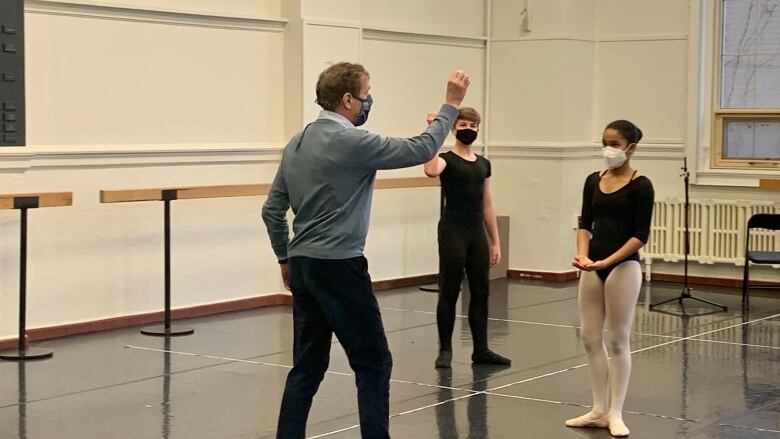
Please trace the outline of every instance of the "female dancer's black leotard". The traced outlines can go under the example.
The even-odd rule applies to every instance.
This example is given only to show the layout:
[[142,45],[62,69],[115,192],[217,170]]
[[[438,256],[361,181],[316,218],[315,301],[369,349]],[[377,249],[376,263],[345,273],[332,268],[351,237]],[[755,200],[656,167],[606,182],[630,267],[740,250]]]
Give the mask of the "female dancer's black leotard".
[[[604,173],[595,172],[588,176],[584,185],[582,211],[578,228],[592,232],[588,257],[593,261],[603,260],[617,251],[633,236],[646,244],[649,236],[654,197],[652,182],[645,176],[633,177],[626,185],[611,193],[605,193],[601,191],[599,183]],[[612,270],[620,263],[631,260],[639,261],[639,253],[634,253],[626,258],[604,269],[596,271],[598,275],[604,282]]]

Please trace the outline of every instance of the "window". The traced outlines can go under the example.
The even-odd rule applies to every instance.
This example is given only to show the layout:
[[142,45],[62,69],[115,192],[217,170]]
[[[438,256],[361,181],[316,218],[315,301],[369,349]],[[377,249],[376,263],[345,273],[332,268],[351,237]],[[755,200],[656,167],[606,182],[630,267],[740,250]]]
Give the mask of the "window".
[[719,4],[716,66],[717,80],[714,109],[712,168],[766,169],[780,169],[780,0],[720,0]]

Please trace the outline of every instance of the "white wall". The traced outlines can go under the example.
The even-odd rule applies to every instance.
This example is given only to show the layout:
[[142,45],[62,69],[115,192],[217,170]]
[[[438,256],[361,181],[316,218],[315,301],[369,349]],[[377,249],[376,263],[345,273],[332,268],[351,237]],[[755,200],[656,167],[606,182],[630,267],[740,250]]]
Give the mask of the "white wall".
[[[490,132],[488,138],[490,157],[497,171],[493,179],[498,212],[511,216],[510,269],[561,271],[570,270],[569,260],[574,250],[574,223],[581,206],[581,189],[586,175],[602,167],[599,152],[601,131],[608,122],[620,118],[632,120],[642,128],[645,135],[632,164],[653,181],[657,199],[683,197],[680,169],[686,150],[694,179],[707,172],[696,172],[697,133],[709,129],[696,103],[709,97],[699,94],[707,89],[698,80],[699,41],[690,39],[700,33],[698,0],[685,1],[613,0],[577,0],[529,1],[529,30],[523,28],[522,1],[494,0],[492,4],[491,38],[489,45]],[[777,193],[733,186],[721,177],[717,186],[699,179],[701,184],[691,187],[692,198],[777,200]],[[741,278],[741,268],[728,264],[697,267],[699,271],[722,277]],[[656,264],[655,268],[674,273],[682,271],[677,264]],[[776,276],[776,271],[758,271],[760,279]],[[757,184],[753,175],[748,184]]]
[[480,37],[485,36],[485,10],[486,0],[454,0],[444,1],[440,0],[423,2],[416,0],[401,0],[387,1],[361,0],[361,23],[367,28],[391,29],[397,31],[405,31],[426,34],[434,34],[468,37]]
[[[603,125],[615,118],[633,119],[646,133],[633,164],[653,180],[658,198],[681,196],[680,161],[693,139],[691,81],[698,66],[691,48],[697,20],[690,15],[687,0],[530,0],[530,21],[522,23],[521,1],[253,0],[181,0],[63,1],[33,0],[27,3],[28,147],[0,149],[0,192],[73,190],[74,207],[32,211],[30,217],[30,327],[50,326],[160,310],[162,290],[162,206],[158,203],[103,205],[97,201],[99,189],[268,182],[273,178],[285,140],[319,113],[313,101],[316,77],[328,63],[345,60],[362,62],[370,72],[375,105],[366,128],[386,135],[411,136],[423,130],[425,113],[441,106],[447,75],[457,67],[473,76],[466,105],[475,107],[486,117],[478,143],[487,145],[494,172],[492,187],[498,214],[511,216],[510,269],[567,271],[574,248],[574,219],[580,210],[582,184],[587,174],[601,167],[598,143]],[[174,201],[173,287],[175,308],[281,292],[278,271],[258,214],[262,198]],[[388,279],[436,272],[437,188],[376,192],[367,250],[374,279]],[[18,211],[0,212],[0,339],[16,335]],[[742,188],[701,185],[692,188],[693,197],[774,200],[775,194]],[[739,278],[738,267],[703,266],[696,270]],[[419,168],[380,173],[382,177],[423,175]]]
[[[484,81],[482,70],[484,62],[484,48],[454,43],[448,40],[435,40],[430,43],[406,40],[404,36],[390,33],[370,34],[365,29],[361,48],[363,62],[370,72],[374,108],[365,129],[393,136],[413,136],[423,131],[426,126],[425,119],[427,111],[437,111],[444,102],[444,92],[448,75],[457,68],[462,68],[472,75],[472,84],[464,104],[482,110]],[[392,277],[393,273],[425,274],[438,272],[436,226],[439,216],[439,189],[415,189],[413,194],[408,191],[381,192],[374,198],[372,227],[367,244],[367,256],[374,261],[372,272],[378,277]],[[379,172],[379,178],[403,176],[424,177],[422,166],[409,169]],[[398,254],[407,255],[398,259]]]
[[509,197],[500,196],[503,208],[510,212],[512,227],[510,268],[545,271],[568,271],[574,250],[575,220],[581,205],[581,190],[585,177],[599,167],[598,147],[593,144],[600,136],[603,124],[619,116],[601,114],[607,112],[625,115],[627,90],[605,90],[615,82],[604,74],[610,72],[619,76],[626,61],[621,60],[616,64],[603,58],[614,54],[605,50],[599,38],[596,20],[598,2],[560,1],[530,3],[530,33],[519,28],[519,2],[494,2],[494,40],[492,44],[491,86],[492,121],[490,137],[491,157],[494,161],[508,161],[507,167],[512,171],[497,176]]
[[598,0],[596,29],[599,42],[596,59],[595,87],[596,101],[594,113],[594,139],[600,140],[601,131],[608,122],[617,119],[628,119],[634,122],[643,130],[644,136],[634,160],[635,166],[652,180],[658,199],[682,195],[680,169],[686,136],[687,108],[687,91],[689,14],[687,1],[669,0],[654,3],[638,0],[624,1]]
[[593,156],[594,59],[596,48],[594,37],[595,1],[569,0],[530,2],[530,32],[522,28],[521,1],[495,0],[492,4],[492,38],[490,42],[490,129],[488,142],[491,160],[494,164],[493,184],[498,213],[511,216],[510,269],[546,271],[568,271],[573,249],[573,219],[579,209],[581,185],[593,165]]
[[274,18],[280,16],[281,10],[281,2],[286,0],[232,0],[228,1],[220,0],[89,0],[27,0],[27,4],[35,6],[41,4],[48,8],[55,6],[63,6],[76,5],[80,11],[88,10],[90,5],[121,7],[128,10],[137,10],[187,12],[218,16],[245,16]]
[[243,30],[66,16],[35,13],[26,15],[26,31],[29,145],[209,144],[260,143],[279,144],[282,140],[282,116],[278,110],[283,104],[281,91],[278,86],[283,80],[283,66],[266,61],[282,59],[282,30]]
[[[599,125],[622,115],[638,123],[646,135],[635,161],[638,168],[652,179],[656,190],[656,198],[683,198],[683,181],[679,174],[683,156],[687,155],[692,178],[691,199],[778,201],[777,192],[757,190],[757,175],[743,176],[739,181],[713,177],[709,169],[697,163],[697,158],[709,144],[709,107],[697,104],[710,101],[711,78],[699,73],[701,56],[708,62],[713,61],[711,27],[715,17],[701,5],[713,3],[700,0],[629,1],[613,0],[599,0],[597,14],[597,32],[599,40],[596,68],[596,114],[594,130],[598,133]],[[729,264],[700,265],[695,262],[691,268],[692,275],[734,278],[742,278],[742,268]],[[653,271],[682,274],[681,264],[654,263]],[[777,279],[777,270],[757,267],[750,276],[758,279]],[[779,177],[775,171],[770,177]],[[746,184],[754,187],[737,187]]]
[[[436,110],[443,101],[446,78],[451,70],[464,64],[474,77],[469,104],[481,108],[484,96],[484,39],[478,39],[485,20],[453,20],[443,32],[455,32],[468,25],[476,38],[429,36],[425,23],[411,9],[394,11],[393,21],[376,30],[385,12],[368,2],[342,0],[339,8],[325,7],[318,1],[249,0],[226,3],[206,0],[86,2],[31,1],[26,4],[28,147],[0,149],[0,192],[73,191],[75,206],[30,212],[29,328],[52,326],[155,311],[162,306],[162,204],[157,202],[107,205],[98,203],[98,190],[155,187],[271,182],[287,137],[318,114],[313,101],[316,76],[330,61],[362,61],[372,74],[373,92],[377,102],[367,128],[391,135],[413,135],[423,130],[426,110]],[[259,216],[261,197],[213,200],[185,200],[173,202],[173,306],[182,307],[282,292],[277,266]],[[375,280],[436,272],[435,226],[438,216],[438,189],[377,191],[367,251]],[[18,211],[1,211],[0,220],[0,284],[0,339],[15,336],[18,268]],[[421,84],[410,66],[424,66],[432,71]],[[421,168],[382,174],[422,176]],[[414,42],[405,32],[416,31]],[[414,29],[391,23],[414,24]]]
[[[0,192],[73,191],[74,207],[30,211],[28,326],[34,328],[156,311],[162,306],[162,203],[99,204],[99,189],[251,183],[272,180],[284,140],[282,108],[284,24],[279,0],[235,1],[227,9],[215,1],[137,1],[122,1],[123,9],[113,8],[111,1],[96,5],[40,1],[26,4],[26,46],[28,146],[23,148],[6,148],[0,151]],[[250,297],[281,291],[276,265],[259,217],[260,197],[218,200],[178,201],[173,204],[173,305],[179,307]],[[0,226],[0,338],[15,336],[18,283],[18,211],[1,211]]]
[[[462,11],[471,11],[482,2],[445,2],[434,2],[427,6],[442,13],[437,25],[429,25],[437,20],[427,16],[424,9],[419,15],[416,8],[394,7],[392,13],[380,6],[385,2],[364,1],[361,18],[363,22],[362,61],[370,71],[374,109],[365,129],[395,136],[412,136],[424,131],[426,112],[438,110],[443,103],[447,79],[454,69],[463,69],[471,75],[471,86],[463,105],[483,111],[485,94],[484,58],[485,52],[482,28],[481,6],[472,15]],[[417,189],[420,198],[410,198],[408,193],[395,192],[396,203],[384,202],[385,193],[374,201],[374,227],[369,236],[367,254],[383,264],[404,266],[404,270],[415,274],[434,273],[438,270],[436,227],[439,215],[439,189]],[[422,166],[409,169],[380,172],[380,177],[408,176],[423,177]],[[392,29],[380,21],[388,19],[388,14],[404,25]],[[391,255],[400,251],[409,257],[394,261]],[[410,207],[419,209],[416,216],[408,214]],[[453,14],[447,12],[452,7],[460,12]],[[452,145],[453,140],[448,138],[447,145]]]

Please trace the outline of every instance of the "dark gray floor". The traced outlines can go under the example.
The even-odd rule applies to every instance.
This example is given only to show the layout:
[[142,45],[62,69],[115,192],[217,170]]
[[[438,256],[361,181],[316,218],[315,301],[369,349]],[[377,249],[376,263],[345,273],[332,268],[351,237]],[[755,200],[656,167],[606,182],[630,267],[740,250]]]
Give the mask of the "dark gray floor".
[[[136,328],[38,343],[55,351],[53,360],[23,364],[0,362],[0,438],[38,439],[101,438],[272,438],[287,369],[291,362],[291,309],[279,307],[190,320],[196,335],[166,341],[140,335]],[[456,322],[454,363],[451,372],[440,372],[431,367],[438,347],[434,313],[437,295],[411,288],[378,294],[395,363],[391,393],[391,431],[394,438],[609,438],[606,430],[567,430],[562,421],[587,411],[590,399],[584,355],[577,328],[576,283],[560,284],[496,281],[492,288],[490,334],[493,349],[514,359],[512,368],[472,367],[469,359],[471,342],[466,319]],[[635,364],[624,416],[634,438],[780,438],[780,299],[755,298],[750,315],[742,315],[737,296],[721,294],[705,287],[693,293],[730,305],[730,312],[686,319],[648,311],[647,304],[679,293],[679,284],[646,284],[638,306],[632,345]],[[341,347],[334,346],[330,370],[315,400],[308,426],[308,437],[359,438],[353,379]],[[701,311],[692,304],[689,311]]]

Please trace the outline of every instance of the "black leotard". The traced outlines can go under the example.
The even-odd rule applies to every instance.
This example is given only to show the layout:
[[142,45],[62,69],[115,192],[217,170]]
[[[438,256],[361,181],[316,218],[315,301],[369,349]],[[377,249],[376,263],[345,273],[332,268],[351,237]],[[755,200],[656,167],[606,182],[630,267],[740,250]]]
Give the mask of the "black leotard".
[[475,161],[469,161],[450,151],[439,155],[448,164],[440,176],[445,202],[443,216],[447,218],[473,220],[481,224],[483,220],[483,205],[484,183],[486,179],[491,177],[491,162],[478,154]]
[[[602,192],[599,185],[603,173],[595,172],[588,176],[584,185],[582,211],[578,228],[592,232],[588,257],[593,261],[603,260],[618,250],[633,236],[646,244],[649,236],[654,197],[654,190],[651,182],[647,177],[641,176],[634,178],[621,188],[611,193]],[[596,271],[600,278],[605,281],[612,269],[624,261],[633,260],[639,261],[639,253],[635,253],[605,269]]]
[[484,192],[485,180],[491,176],[491,166],[488,160],[479,155],[475,161],[468,161],[451,151],[440,155],[448,163],[440,176],[441,183],[445,198],[444,212],[438,226],[439,259],[440,263],[439,276],[439,298],[437,306],[437,324],[439,332],[441,350],[452,352],[451,340],[456,316],[456,304],[459,296],[465,268],[469,283],[470,296],[468,317],[472,335],[474,353],[479,354],[488,351],[487,331],[490,251],[484,224]]

